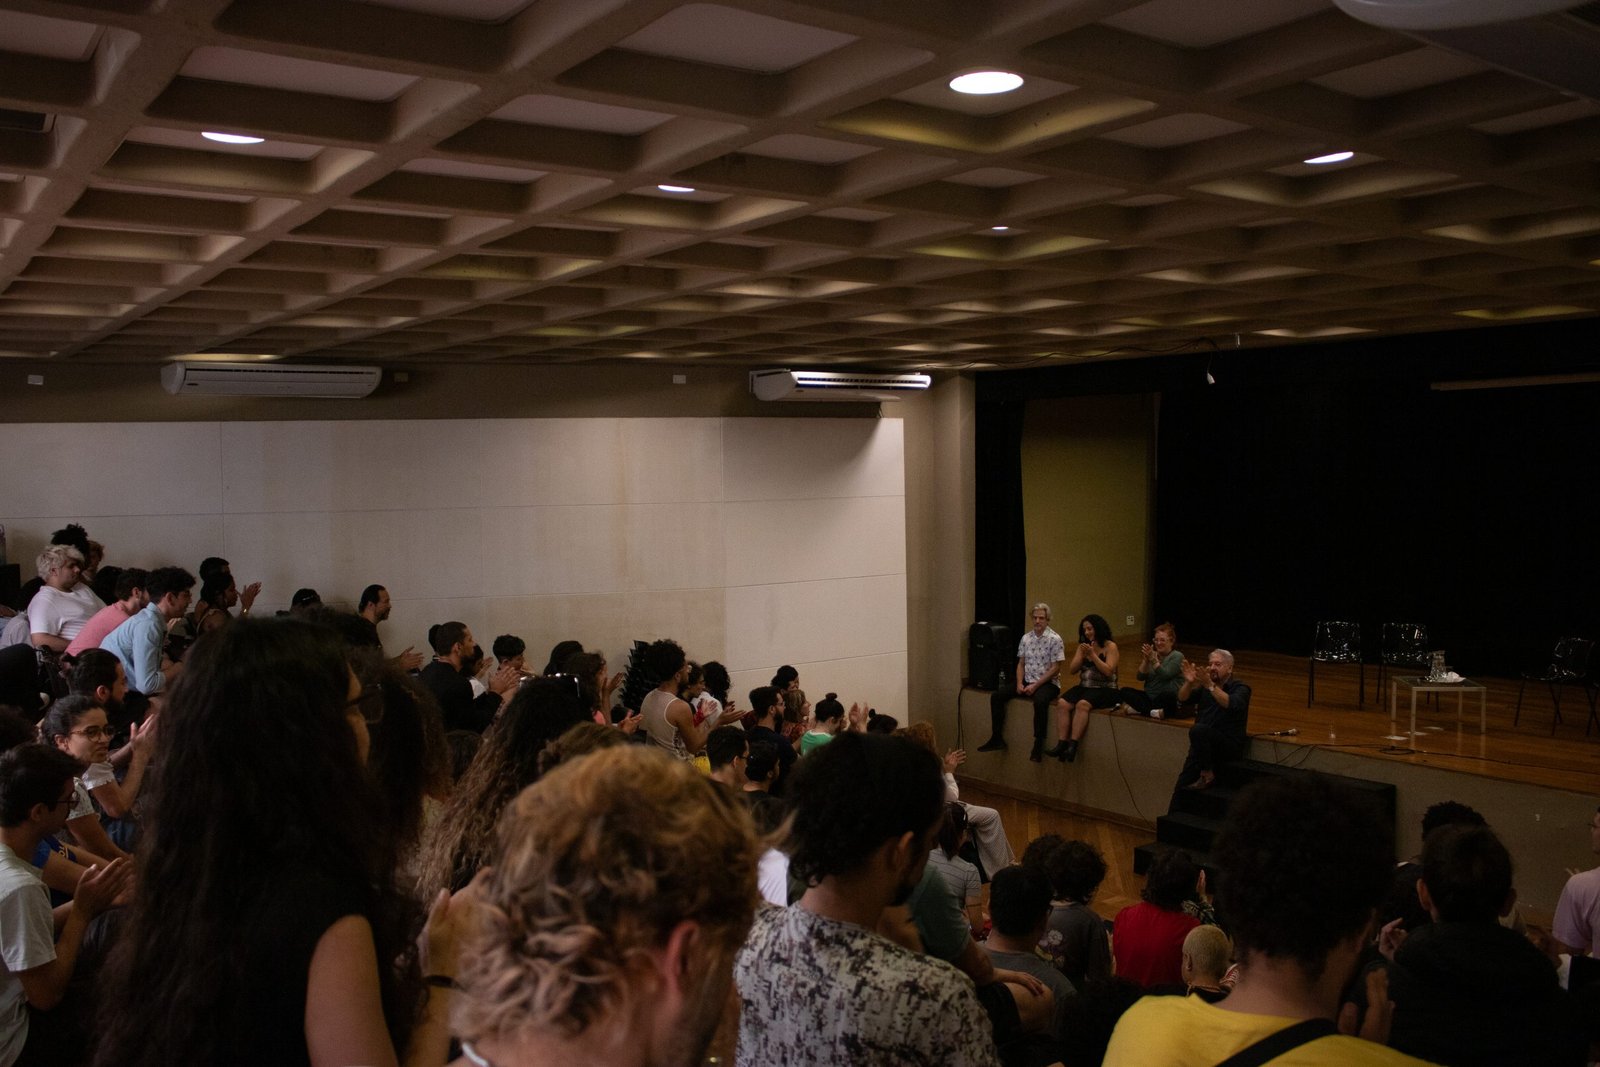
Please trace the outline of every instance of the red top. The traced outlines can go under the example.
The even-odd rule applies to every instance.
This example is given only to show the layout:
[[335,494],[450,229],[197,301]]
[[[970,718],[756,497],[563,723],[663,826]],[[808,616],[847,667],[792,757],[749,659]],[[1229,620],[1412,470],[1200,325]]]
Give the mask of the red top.
[[1200,925],[1199,921],[1183,911],[1167,911],[1148,902],[1141,902],[1121,910],[1114,920],[1112,943],[1116,976],[1132,979],[1146,988],[1181,984],[1182,944],[1188,932]]

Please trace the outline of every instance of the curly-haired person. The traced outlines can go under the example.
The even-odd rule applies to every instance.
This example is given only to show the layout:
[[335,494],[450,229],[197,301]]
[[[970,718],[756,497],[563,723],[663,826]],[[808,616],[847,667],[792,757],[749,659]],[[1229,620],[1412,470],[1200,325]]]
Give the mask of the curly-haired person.
[[739,796],[700,775],[692,766],[645,747],[624,744],[566,761],[517,796],[500,820],[493,870],[482,882],[478,931],[465,950],[461,995],[452,1019],[469,1063],[505,1067],[560,1063],[572,1067],[684,1067],[701,1062],[729,998],[732,962],[750,926],[755,900],[755,873],[759,848],[751,819]]
[[1241,975],[1232,993],[1215,1006],[1198,997],[1146,997],[1128,1010],[1117,1025],[1104,1059],[1104,1067],[1210,1067],[1270,1041],[1276,1052],[1250,1062],[1271,1062],[1277,1067],[1404,1067],[1423,1063],[1384,1046],[1390,1024],[1387,988],[1381,970],[1367,977],[1367,1017],[1357,1020],[1352,1005],[1341,1005],[1341,994],[1374,930],[1374,917],[1393,877],[1392,833],[1367,799],[1328,778],[1265,780],[1244,789],[1234,801],[1212,855],[1219,871],[1215,896],[1223,927],[1234,937]]

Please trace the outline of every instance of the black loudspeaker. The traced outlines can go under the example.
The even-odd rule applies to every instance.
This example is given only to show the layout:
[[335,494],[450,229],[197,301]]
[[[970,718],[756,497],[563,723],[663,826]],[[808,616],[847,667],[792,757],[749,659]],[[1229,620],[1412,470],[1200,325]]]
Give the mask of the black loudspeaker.
[[1009,674],[1016,659],[1017,644],[1010,626],[978,622],[970,626],[968,651],[969,683],[972,688],[989,691],[996,690],[1002,675]]

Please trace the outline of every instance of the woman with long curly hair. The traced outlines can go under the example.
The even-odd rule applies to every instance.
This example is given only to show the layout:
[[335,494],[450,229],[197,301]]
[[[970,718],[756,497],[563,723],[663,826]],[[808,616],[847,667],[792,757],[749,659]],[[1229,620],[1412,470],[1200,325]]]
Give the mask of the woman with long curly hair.
[[1066,691],[1055,703],[1059,739],[1056,747],[1042,754],[1067,762],[1075,761],[1081,740],[1088,727],[1091,709],[1114,709],[1121,701],[1117,680],[1119,651],[1107,620],[1096,614],[1089,614],[1080,621],[1080,642],[1068,665],[1062,671],[1062,676],[1078,673],[1079,683]]
[[539,758],[545,747],[577,723],[592,721],[575,678],[569,676],[529,679],[484,735],[482,744],[462,780],[455,786],[446,809],[423,846],[418,888],[422,900],[447,889],[453,892],[465,887],[487,862],[493,846],[495,824],[502,810],[523,788],[539,779]]
[[[154,1067],[181,1062],[240,1065],[439,1065],[448,1053],[448,983],[404,981],[393,972],[409,917],[393,882],[393,862],[379,800],[361,760],[366,741],[360,686],[334,633],[302,621],[241,619],[198,640],[161,716],[146,807],[136,893],[102,980],[102,1017],[95,1063],[103,1067]],[[456,933],[465,921],[466,902],[436,899],[421,942],[424,969],[443,978],[453,977]]]

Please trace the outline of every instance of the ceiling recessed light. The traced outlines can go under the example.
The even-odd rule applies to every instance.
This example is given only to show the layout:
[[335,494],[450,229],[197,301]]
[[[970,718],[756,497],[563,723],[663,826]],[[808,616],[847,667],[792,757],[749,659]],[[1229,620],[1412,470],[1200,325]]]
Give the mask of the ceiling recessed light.
[[995,232],[1003,232],[1009,230],[1009,226],[1003,225],[995,225],[990,227],[991,230]]
[[685,186],[666,184],[658,184],[657,188],[664,192],[681,194],[696,192],[695,188]]
[[264,137],[207,131],[201,133],[201,137],[220,143],[245,145],[263,143]]
[[1354,151],[1342,151],[1305,159],[1303,163],[1311,165],[1322,165],[1342,162],[1353,158]]
[[1009,92],[1018,88],[1025,82],[1021,76],[1011,72],[988,70],[967,73],[953,78],[949,83],[949,87],[956,92],[973,95],[988,95]]

